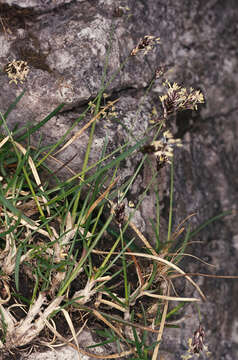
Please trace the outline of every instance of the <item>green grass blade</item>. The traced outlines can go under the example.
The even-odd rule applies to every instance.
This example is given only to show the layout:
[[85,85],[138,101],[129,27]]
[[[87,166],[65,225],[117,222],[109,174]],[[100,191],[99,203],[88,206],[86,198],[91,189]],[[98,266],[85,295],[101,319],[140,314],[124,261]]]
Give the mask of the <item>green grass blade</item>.
[[[62,103],[41,121],[36,125],[31,128],[18,138],[17,139],[18,142],[20,142],[24,140],[24,139],[28,137],[32,134],[37,131],[44,125],[53,117],[63,108],[64,104]],[[17,134],[15,133],[17,132],[13,133],[13,136]]]
[[202,230],[215,221],[216,221],[224,217],[232,214],[233,212],[233,210],[227,210],[213,217],[212,217],[206,221],[196,229],[192,232],[191,231],[189,239],[193,238],[195,236]]
[[34,226],[35,226],[35,224],[31,219],[26,216],[19,210],[15,208],[9,200],[7,200],[0,192],[0,202],[16,216],[26,221],[29,225]]
[[[11,104],[10,105],[9,107],[3,116],[4,116],[5,119],[7,119],[7,118],[10,113],[16,106],[23,96],[26,90],[24,89],[21,94],[17,97],[15,101]],[[0,127],[2,124],[2,120],[0,120]]]
[[172,160],[171,169],[171,174],[170,191],[170,204],[169,213],[168,230],[167,241],[169,242],[171,237],[172,225],[173,206],[173,197],[174,179],[174,169],[173,162]]
[[16,228],[17,230],[18,225],[19,226],[21,219],[21,217],[19,217],[15,223],[13,223],[15,224],[10,226],[9,225],[8,230],[5,231],[0,233],[0,237],[2,237],[2,238],[6,236],[7,234],[12,233],[13,233]]
[[66,291],[70,284],[77,276],[79,271],[91,253],[91,252],[94,248],[102,236],[104,232],[112,220],[112,214],[107,220],[106,222],[95,239],[92,244],[88,249],[87,253],[86,254],[79,262],[77,266],[72,272],[67,280],[62,286],[58,293],[58,297],[59,296],[63,295],[65,291]]

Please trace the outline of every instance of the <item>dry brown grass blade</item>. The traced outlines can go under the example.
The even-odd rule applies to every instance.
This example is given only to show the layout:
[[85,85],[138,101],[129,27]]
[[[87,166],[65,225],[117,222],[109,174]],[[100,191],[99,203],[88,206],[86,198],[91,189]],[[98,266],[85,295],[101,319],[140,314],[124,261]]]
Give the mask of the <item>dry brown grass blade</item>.
[[[43,345],[48,347],[52,349],[53,347],[54,349],[54,345],[57,339],[57,337],[53,332],[53,336],[52,340],[48,341],[39,340],[41,341],[39,342]],[[52,325],[55,330],[56,330],[56,325],[53,319],[52,318],[48,320],[46,320],[46,325],[47,327],[47,322],[49,321],[54,325]]]
[[[63,162],[61,163],[63,164],[50,175],[53,176],[60,172],[62,169],[67,168],[69,167],[67,165],[75,159],[78,155],[76,152],[73,157],[72,157],[67,161],[65,163]],[[54,156],[53,158],[55,159]]]
[[96,310],[94,308],[93,313],[97,318],[103,322],[115,332],[128,346],[129,348],[129,343],[127,341],[123,336],[121,332],[109,321],[101,314]]
[[79,352],[79,345],[75,329],[71,319],[68,312],[64,309],[61,309],[61,310],[64,315],[69,327],[73,337],[74,341],[76,345],[79,357],[80,360],[81,358]]
[[[65,163],[59,159],[58,160],[55,156],[51,155],[48,155],[48,158],[54,161],[61,166],[60,167],[59,169],[58,168],[55,173],[52,174],[54,174],[61,170],[60,169],[61,168],[64,168],[68,170],[71,174],[76,175],[76,172],[73,170],[68,166],[68,162]],[[31,145],[31,148],[35,150],[38,149],[35,146]],[[80,179],[80,181],[84,181],[82,177],[78,176],[78,179]],[[85,185],[88,187],[90,187],[90,184],[86,183]],[[47,155],[47,152],[42,152],[43,155]]]
[[[144,326],[135,322],[132,322],[128,320],[125,320],[119,317],[119,316],[107,314],[100,311],[100,313],[106,316],[113,321],[120,323],[122,323],[126,325],[140,329],[146,331],[154,333],[158,333],[160,331],[155,329],[154,329],[148,326]],[[81,308],[92,313],[95,309],[88,306],[82,306]]]
[[125,351],[119,354],[105,355],[98,355],[91,353],[88,352],[80,348],[78,350],[77,347],[73,344],[71,343],[60,334],[59,334],[57,330],[55,330],[53,326],[46,320],[45,322],[48,328],[57,336],[59,340],[63,342],[62,346],[65,345],[67,345],[71,347],[75,350],[78,351],[84,355],[88,356],[89,358],[104,359],[117,359],[122,357],[127,356],[133,353],[133,350]]
[[170,242],[171,240],[173,242],[174,241],[184,232],[185,228],[183,227],[179,229],[178,230],[178,231],[173,233],[171,236]]
[[84,126],[67,142],[64,146],[55,153],[54,154],[54,155],[58,154],[64,150],[67,147],[73,143],[76,139],[80,137],[85,130],[95,121],[99,118],[101,114],[105,112],[108,108],[114,105],[120,99],[116,99],[108,104],[100,111]]
[[[147,249],[151,251],[151,252],[154,256],[158,256],[158,255],[151,245],[145,237],[137,228],[132,222],[129,222],[129,224],[133,230],[134,230],[137,235],[142,241],[145,245]],[[128,220],[128,219],[129,218],[125,219]]]
[[[205,296],[198,285],[188,276],[187,277],[186,273],[182,270],[176,265],[164,259],[159,257],[158,255],[156,256],[147,254],[135,253],[134,254],[135,256],[144,257],[152,259],[157,261],[166,265],[170,268],[172,268],[178,272],[178,273],[183,274],[190,283],[194,286],[201,296],[204,301],[206,300],[206,298]],[[123,254],[130,255],[130,253],[126,253],[126,252]]]
[[9,140],[10,136],[8,136],[4,138],[0,143],[0,149],[3,145],[4,146],[5,143]]
[[[45,346],[49,347],[52,349],[53,349],[57,348],[62,347],[62,342],[61,344],[59,343],[55,344],[55,342],[57,338],[57,334],[56,325],[52,318],[49,320],[55,330],[55,331],[53,334],[53,339],[49,342],[44,341],[40,340],[40,343]],[[86,320],[80,319],[84,322],[80,329],[77,331],[76,336],[78,337],[79,335],[84,329],[88,321],[88,319]],[[67,339],[67,343],[71,343],[74,339],[72,336],[71,338]],[[48,326],[48,320],[46,320],[46,326]],[[80,348],[76,351],[79,351],[80,353]]]
[[145,283],[144,280],[140,266],[136,258],[133,253],[130,249],[131,248],[128,248],[128,252],[131,252],[131,255],[133,261],[136,269],[137,274],[140,287],[142,287],[144,284]]
[[[152,358],[152,360],[154,360],[158,359],[158,354],[159,348],[163,333],[166,319],[167,314],[168,310],[168,300],[166,300],[164,306],[163,312],[160,325],[159,332],[157,338],[157,342],[159,343],[155,346]],[[168,287],[167,294],[169,295],[170,290],[170,286],[168,283]]]
[[91,206],[88,211],[84,218],[83,217],[82,223],[84,224],[89,216],[96,207],[107,195],[111,189],[118,181],[119,177],[117,177],[108,187]]
[[97,305],[98,306],[100,306],[101,303],[107,305],[112,308],[114,308],[124,313],[128,311],[127,309],[121,306],[116,303],[106,300],[102,298],[103,299],[100,299]]
[[[32,173],[36,182],[36,183],[39,187],[43,194],[44,194],[44,190],[39,176],[37,170],[33,161],[30,155],[28,158],[29,165],[32,171]],[[13,141],[13,142],[20,151],[25,155],[27,151],[26,150],[21,144],[15,141]],[[42,199],[45,204],[48,202],[44,195],[42,195]],[[47,212],[49,216],[50,214],[50,210],[48,206],[46,206]],[[37,203],[37,205],[40,209],[40,205],[38,201],[37,196],[35,199]]]
[[[134,255],[135,256],[148,258],[152,260],[155,260],[163,264],[168,266],[168,268],[172,268],[177,271],[177,272],[183,276],[194,286],[201,296],[204,301],[206,301],[206,298],[199,286],[182,270],[176,265],[162,258],[157,255],[156,256],[147,254],[139,253],[133,253]],[[103,254],[107,254],[109,253],[105,251],[93,250],[94,253]],[[125,255],[130,255],[131,257],[131,253],[127,252],[124,252]],[[116,252],[112,252],[112,254],[119,254]]]
[[183,274],[178,274],[172,275],[169,277],[170,279],[179,277],[190,276],[199,276],[212,278],[229,279],[238,279],[238,276],[228,275],[215,275],[211,274],[197,273],[187,273]]
[[145,295],[149,297],[160,299],[168,301],[173,301],[190,302],[199,302],[200,300],[201,299],[194,298],[190,298],[174,296],[160,295],[151,293],[147,291],[143,291],[141,294],[142,296]]
[[174,240],[184,231],[184,228],[182,228],[183,230],[180,229],[183,224],[189,219],[197,214],[198,213],[193,213],[189,215],[183,220],[182,220],[175,230],[171,237],[171,240]]
[[[184,256],[191,257],[197,260],[207,266],[214,267],[215,269],[216,265],[212,264],[211,264],[205,261],[194,255],[186,253],[182,253],[183,258]],[[179,255],[179,254],[182,249],[182,247],[175,253],[168,253],[169,256],[173,256],[173,258]]]
[[6,39],[9,39],[9,35],[12,35],[12,31],[11,30],[8,26],[7,20],[6,17],[4,17],[0,16],[0,20]]
[[[30,224],[26,221],[24,219],[20,219],[20,223],[28,228],[37,232],[49,238],[50,240],[51,238],[51,237],[48,232],[42,229],[38,229],[40,228],[38,227],[36,222],[34,222],[31,218],[31,222],[35,223],[36,224],[35,226]],[[12,217],[13,219],[17,221],[18,219],[18,217],[9,212],[7,212],[8,216]]]

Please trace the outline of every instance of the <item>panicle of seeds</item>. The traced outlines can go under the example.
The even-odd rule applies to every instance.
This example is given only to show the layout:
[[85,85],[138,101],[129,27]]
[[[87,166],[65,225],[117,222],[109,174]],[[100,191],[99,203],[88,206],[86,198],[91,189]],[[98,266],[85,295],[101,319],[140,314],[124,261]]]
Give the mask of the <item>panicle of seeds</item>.
[[19,61],[14,60],[13,61],[9,63],[6,67],[5,72],[6,70],[9,79],[10,79],[9,83],[11,84],[13,81],[16,85],[17,84],[19,80],[21,84],[27,77],[29,70],[29,66],[28,66],[26,61],[18,60]]
[[152,144],[154,145],[156,152],[155,150],[154,154],[157,158],[157,167],[159,166],[160,167],[166,164],[167,163],[171,164],[171,160],[173,156],[174,148],[177,147],[181,147],[183,146],[181,140],[182,139],[175,139],[169,129],[168,131],[163,132],[163,135],[161,139],[153,142]]
[[167,164],[171,164],[171,160],[173,156],[175,146],[176,147],[180,147],[184,146],[182,144],[181,139],[175,139],[170,131],[171,130],[165,130],[162,135],[161,139],[153,141],[151,144],[145,146],[140,150],[144,153],[153,154],[156,156],[157,164],[157,169],[158,171]]
[[150,51],[156,46],[160,44],[160,38],[158,37],[153,36],[149,35],[147,35],[143,37],[145,38],[140,39],[140,40],[136,47],[131,51],[131,55],[133,56],[137,55],[138,52],[142,51],[144,54],[145,55]]
[[119,224],[121,226],[125,218],[125,203],[122,202],[118,204],[117,205],[114,210],[115,218],[116,220]]
[[162,65],[158,67],[155,72],[155,78],[157,79],[163,76],[165,72],[166,68],[165,70],[165,66]]
[[194,333],[193,338],[189,338],[188,341],[188,348],[186,354],[181,356],[182,359],[185,360],[193,359],[194,355],[198,357],[200,356],[201,352],[205,353],[208,358],[211,354],[212,353],[208,351],[208,347],[204,344],[205,332],[202,326],[200,324],[199,327]]
[[154,123],[158,122],[158,113],[156,108],[155,105],[152,109],[152,111],[150,115],[149,122],[150,124],[154,124]]
[[170,71],[171,71],[170,66],[169,64],[164,63],[157,67],[156,71],[155,69],[155,73],[154,75],[155,79],[161,79],[165,74],[166,73]]
[[130,11],[130,8],[126,6],[116,6],[114,9],[113,13],[113,17],[122,17],[126,12]]
[[171,84],[167,79],[163,84],[163,85],[168,87],[167,94],[160,96],[160,100],[164,111],[164,118],[167,118],[168,115],[175,112],[188,109],[197,110],[197,105],[204,102],[204,97],[200,90],[194,90],[191,86],[189,90],[180,86],[176,83]]
[[[118,117],[118,114],[116,110],[116,108],[113,104],[111,107],[110,105],[110,108],[105,111],[102,111],[102,118],[108,118],[106,119],[115,118],[117,115]],[[107,104],[107,105],[111,103],[110,100]]]
[[[107,110],[104,110],[104,108],[112,103],[111,101],[108,101],[107,104],[101,107],[100,108],[101,114],[100,118],[104,118],[108,119],[115,118],[117,115],[118,117],[118,111],[117,113],[115,105],[110,106]],[[92,115],[94,113],[96,108],[96,104],[95,104],[91,101],[90,100],[88,104],[90,107],[90,111]],[[103,93],[103,98],[105,99],[109,97],[109,95],[105,93]]]

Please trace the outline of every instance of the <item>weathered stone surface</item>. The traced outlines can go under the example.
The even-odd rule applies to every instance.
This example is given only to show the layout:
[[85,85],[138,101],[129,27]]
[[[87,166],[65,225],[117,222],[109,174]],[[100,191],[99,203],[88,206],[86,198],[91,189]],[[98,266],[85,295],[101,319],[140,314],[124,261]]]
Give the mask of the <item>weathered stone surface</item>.
[[[2,2],[12,7],[15,6],[19,7],[21,9],[33,9],[36,11],[47,12],[56,8],[60,7],[61,5],[68,4],[72,2],[72,0],[52,0],[54,1],[48,0],[7,0]],[[84,0],[78,0],[78,2],[82,1]]]
[[[4,8],[3,23],[5,27],[0,33],[0,64],[2,68],[12,59],[26,60],[31,68],[25,84],[10,84],[4,72],[0,74],[2,87],[0,102],[0,110],[4,112],[24,87],[27,91],[18,106],[9,116],[8,123],[12,128],[15,123],[36,123],[62,102],[66,104],[61,113],[50,121],[43,129],[43,144],[55,142],[81,113],[88,101],[94,98],[101,85],[106,57],[109,52],[106,80],[110,79],[112,75],[129,55],[131,50],[144,35],[161,36],[161,45],[147,55],[129,58],[125,66],[105,90],[114,98],[120,97],[117,107],[119,118],[139,139],[148,125],[148,118],[154,103],[158,104],[158,94],[163,90],[157,81],[143,102],[144,90],[149,84],[157,67],[163,64],[169,64],[173,70],[168,76],[171,80],[202,89],[206,98],[206,105],[199,114],[187,113],[178,115],[172,127],[174,133],[182,138],[185,145],[175,156],[175,194],[174,205],[175,211],[174,224],[176,225],[192,212],[197,212],[190,222],[194,228],[214,215],[231,208],[237,210],[238,197],[237,166],[238,152],[236,142],[238,134],[237,108],[238,77],[237,34],[238,3],[234,0],[227,2],[216,0],[205,1],[131,0],[116,3],[110,0],[76,1],[9,1],[0,2],[0,9],[8,3],[8,8]],[[199,283],[209,299],[201,307],[202,320],[206,329],[207,343],[214,359],[235,360],[238,356],[237,304],[238,288],[236,280],[200,279]],[[203,242],[194,244],[191,253],[215,265],[215,270],[188,258],[183,263],[184,270],[192,272],[210,272],[214,274],[237,274],[238,256],[238,226],[233,215],[215,222],[205,229],[195,239]],[[180,329],[167,329],[161,347],[166,352],[165,359],[179,359],[186,349],[186,343],[198,326],[197,308],[189,306]],[[120,124],[106,121],[96,126],[97,138],[94,144],[91,162],[97,158],[106,133],[111,150],[127,139],[129,135]],[[72,161],[72,168],[80,170],[88,136],[86,133],[59,157],[65,162],[77,152],[79,156]],[[169,187],[169,171],[163,170],[157,176],[163,198],[161,205],[165,225],[167,220]],[[150,194],[142,206],[139,224],[152,237],[148,216],[154,214],[154,197]],[[129,196],[135,202],[149,177],[149,169],[145,166]],[[128,161],[121,175],[122,181],[133,173],[135,166],[140,159],[140,154],[136,154],[133,159]],[[123,6],[122,15],[116,11],[119,5]],[[192,289],[186,289],[187,294],[192,293]],[[11,16],[7,18],[6,9]]]

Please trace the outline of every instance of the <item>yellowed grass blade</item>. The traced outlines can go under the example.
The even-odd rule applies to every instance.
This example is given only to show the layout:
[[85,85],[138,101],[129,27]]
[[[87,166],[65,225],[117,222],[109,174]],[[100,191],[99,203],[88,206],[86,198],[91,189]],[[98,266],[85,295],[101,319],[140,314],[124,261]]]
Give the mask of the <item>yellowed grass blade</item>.
[[145,237],[137,228],[131,221],[130,223],[129,223],[131,227],[135,232],[137,235],[142,241],[145,245],[147,249],[149,249],[154,256],[158,256],[158,255],[151,245]]
[[99,197],[91,206],[88,211],[85,217],[84,219],[83,217],[82,223],[84,223],[87,219],[88,217],[96,207],[107,195],[113,186],[115,185],[119,178],[116,178],[108,187]]
[[[216,268],[215,267],[217,266],[213,264],[211,264],[205,261],[194,255],[186,253],[182,253],[183,258],[184,256],[191,257],[208,266]],[[173,255],[173,257],[174,257],[178,256],[181,249],[181,248],[175,253],[170,253],[167,255]]]
[[122,339],[128,344],[126,345],[129,345],[125,338],[124,338],[122,334],[118,329],[119,328],[117,328],[101,314],[96,310],[93,310],[93,314],[100,320],[102,321],[109,327]]
[[[135,257],[136,256],[143,257],[152,259],[157,261],[166,265],[168,265],[169,268],[172,268],[181,274],[183,274],[188,281],[195,287],[205,302],[206,298],[205,296],[198,285],[188,276],[187,277],[186,273],[177,266],[171,262],[159,257],[157,254],[157,256],[146,254],[137,253],[133,253]],[[131,254],[126,252],[123,254],[129,255]]]
[[[184,219],[182,220],[175,230],[172,236],[172,240],[176,239],[180,233],[179,230],[184,223],[190,218],[196,215],[198,213],[193,213],[189,215]],[[183,230],[184,232],[184,227]]]
[[[23,225],[32,230],[36,230],[39,233],[49,238],[50,240],[51,238],[48,232],[42,229],[39,229],[37,223],[32,220],[31,221],[36,224],[35,226],[30,224],[26,221],[23,218],[22,220],[21,218],[20,223]],[[6,213],[17,221],[18,219],[18,217],[9,212]]]
[[[32,173],[36,182],[36,183],[39,187],[41,190],[43,194],[44,192],[44,191],[43,187],[41,183],[41,181],[34,163],[30,155],[28,158],[29,165],[32,171]],[[13,141],[17,148],[25,155],[27,151],[26,150],[21,144],[15,141]],[[42,199],[45,204],[48,202],[44,195],[42,195]],[[48,206],[46,206],[47,212],[49,216],[50,214],[50,210]],[[39,202],[37,205],[40,207],[40,206]],[[37,198],[36,201],[38,202]]]
[[80,352],[79,350],[79,346],[77,337],[75,329],[71,319],[68,313],[65,309],[61,309],[61,310],[63,313],[65,317],[70,329],[74,340],[78,351],[79,359],[81,359],[81,357],[79,353]]
[[[147,254],[139,253],[133,253],[134,256],[142,257],[147,258],[158,261],[159,262],[163,264],[169,266],[167,267],[172,268],[184,276],[197,290],[205,302],[206,298],[199,286],[182,270],[177,266],[171,262],[168,261],[162,258],[157,255],[156,256]],[[108,252],[96,250],[93,250],[94,253],[103,254],[108,254]],[[127,252],[123,253],[126,255],[130,255],[131,257],[131,253]],[[112,252],[112,254],[119,254],[116,252]]]
[[[152,360],[154,360],[158,359],[158,353],[160,344],[162,337],[165,324],[166,317],[168,309],[168,300],[166,300],[164,306],[163,312],[161,320],[159,332],[157,338],[158,344],[155,346],[152,358]],[[169,296],[170,287],[168,284],[168,288],[167,292]]]
[[8,136],[4,138],[0,143],[0,148],[8,141],[10,136]]
[[98,355],[91,353],[88,352],[80,348],[78,350],[77,347],[73,344],[71,343],[65,338],[60,334],[59,334],[57,330],[55,330],[53,326],[50,324],[48,320],[45,320],[45,322],[47,326],[63,343],[64,344],[66,344],[71,347],[90,358],[103,359],[118,359],[118,358],[127,356],[133,353],[133,350],[125,351],[124,351],[120,353],[108,355]]
[[104,299],[100,299],[100,303],[101,303],[105,304],[122,312],[126,312],[129,310],[115,303]]
[[145,295],[149,297],[160,299],[168,301],[174,301],[191,302],[198,302],[202,300],[195,298],[191,298],[171,296],[161,295],[151,293],[147,291],[143,291],[141,294],[141,295]]
[[99,118],[102,113],[110,107],[114,105],[119,99],[116,99],[108,104],[100,111],[84,126],[67,142],[64,146],[55,153],[54,154],[54,155],[58,154],[64,150],[67,147],[73,143],[76,139],[80,137],[85,130],[95,121]]

